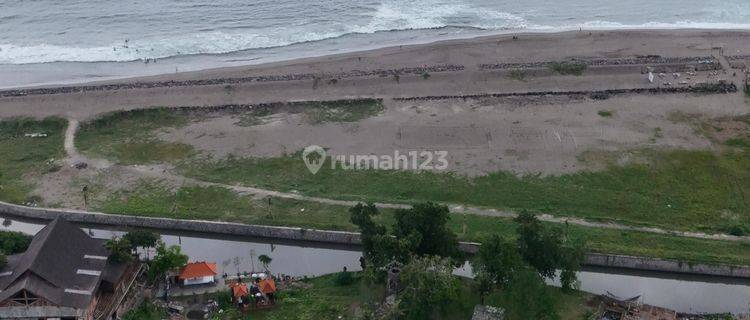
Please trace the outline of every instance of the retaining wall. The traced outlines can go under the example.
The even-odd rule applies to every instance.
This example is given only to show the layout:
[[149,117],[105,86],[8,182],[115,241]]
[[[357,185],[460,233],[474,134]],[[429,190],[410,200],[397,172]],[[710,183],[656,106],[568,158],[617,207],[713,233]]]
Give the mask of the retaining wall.
[[34,95],[43,95],[117,90],[174,87],[220,85],[227,85],[256,82],[294,81],[324,79],[339,79],[363,77],[386,77],[398,75],[418,75],[426,73],[451,72],[464,70],[464,66],[447,64],[418,67],[409,67],[394,69],[356,70],[337,73],[315,73],[271,75],[231,78],[199,79],[193,80],[179,80],[146,82],[117,83],[113,84],[54,87],[48,88],[17,89],[0,91],[0,97],[12,97]]
[[[151,228],[178,231],[208,233],[237,236],[257,237],[273,239],[348,245],[358,245],[362,242],[359,233],[349,232],[305,229],[301,228],[251,225],[222,222],[132,216],[80,211],[29,207],[0,202],[0,214],[14,217],[41,220],[52,220],[58,217],[63,217],[69,221],[77,223],[111,226],[129,228]],[[655,258],[589,253],[586,257],[585,265],[594,266],[677,273],[744,278],[750,278],[750,266],[695,264]],[[472,254],[478,250],[480,243],[462,242],[458,244],[462,251]]]
[[600,90],[564,91],[542,91],[520,92],[494,93],[462,95],[426,96],[402,97],[392,98],[396,101],[424,101],[454,99],[470,99],[493,98],[535,96],[577,96],[604,97],[625,94],[667,94],[684,93],[707,94],[721,94],[737,92],[737,86],[733,83],[721,83],[711,83],[686,87],[646,88],[616,89]]

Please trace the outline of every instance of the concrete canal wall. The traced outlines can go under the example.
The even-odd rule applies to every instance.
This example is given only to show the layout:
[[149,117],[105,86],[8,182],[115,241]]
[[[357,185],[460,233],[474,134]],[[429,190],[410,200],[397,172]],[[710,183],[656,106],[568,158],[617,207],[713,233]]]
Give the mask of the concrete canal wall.
[[[132,216],[81,211],[29,207],[0,202],[0,214],[13,217],[38,220],[52,220],[59,216],[76,223],[110,226],[128,228],[150,228],[186,232],[209,233],[224,235],[238,236],[346,245],[359,245],[361,240],[359,233],[349,232],[305,229],[300,228],[252,225],[222,222]],[[699,264],[653,258],[592,253],[586,255],[586,265],[591,266],[619,268],[676,273],[743,278],[750,278],[750,266],[720,265]],[[479,247],[480,243],[460,242],[460,250],[469,253],[474,253]]]

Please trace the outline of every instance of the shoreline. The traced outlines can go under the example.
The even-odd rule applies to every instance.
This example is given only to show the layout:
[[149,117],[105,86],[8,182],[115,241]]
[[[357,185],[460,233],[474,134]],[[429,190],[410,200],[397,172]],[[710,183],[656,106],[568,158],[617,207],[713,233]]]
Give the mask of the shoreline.
[[[166,79],[205,78],[212,75],[242,72],[265,72],[269,69],[288,67],[304,64],[316,64],[360,57],[374,57],[391,55],[400,51],[409,51],[478,45],[496,41],[502,42],[519,38],[526,40],[565,40],[595,33],[599,36],[616,36],[632,34],[641,36],[698,37],[725,37],[729,35],[750,35],[750,29],[626,29],[588,29],[544,32],[535,30],[519,32],[507,31],[492,31],[487,34],[474,34],[450,35],[441,39],[440,36],[398,43],[388,43],[360,48],[347,49],[342,47],[333,51],[320,48],[309,53],[299,56],[279,54],[280,58],[265,59],[256,57],[247,57],[255,50],[288,50],[299,49],[304,50],[306,45],[317,44],[331,40],[327,39],[277,47],[250,49],[226,53],[194,54],[159,59],[158,71],[144,69],[155,65],[148,66],[140,60],[130,61],[68,62],[53,62],[0,65],[0,79],[22,79],[16,84],[9,84],[0,80],[0,90],[42,88],[150,81],[154,79]],[[65,80],[60,78],[66,73],[78,73],[77,78]],[[180,71],[179,66],[196,66],[193,70]],[[118,72],[123,73],[119,75],[107,75]],[[91,69],[95,69],[98,73],[90,73]],[[54,80],[39,80],[47,77]],[[54,71],[44,70],[50,68],[57,69]],[[255,60],[259,63],[245,63]],[[32,78],[37,80],[26,80]]]

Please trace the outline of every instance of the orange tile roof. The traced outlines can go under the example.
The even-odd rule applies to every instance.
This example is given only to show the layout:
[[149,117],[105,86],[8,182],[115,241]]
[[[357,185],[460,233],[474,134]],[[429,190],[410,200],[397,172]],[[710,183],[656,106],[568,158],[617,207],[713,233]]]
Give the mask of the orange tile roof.
[[269,278],[270,279],[261,280],[259,283],[259,287],[261,291],[265,294],[274,293],[276,290],[276,288],[274,280]]
[[186,279],[203,277],[210,276],[214,276],[218,274],[217,269],[216,263],[200,262],[194,262],[192,263],[188,263],[181,271],[179,275],[179,279]]
[[242,283],[237,283],[231,286],[233,297],[237,298],[238,297],[243,297],[249,295],[249,290],[246,284]]

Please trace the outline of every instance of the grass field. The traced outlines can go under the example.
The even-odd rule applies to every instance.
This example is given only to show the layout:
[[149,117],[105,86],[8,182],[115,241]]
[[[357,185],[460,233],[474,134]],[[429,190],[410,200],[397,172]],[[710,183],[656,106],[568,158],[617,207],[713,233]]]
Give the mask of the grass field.
[[[48,118],[41,121],[23,118],[0,121],[0,200],[18,204],[36,201],[29,196],[34,186],[30,183],[32,177],[51,171],[59,170],[61,165],[58,160],[64,156],[63,146],[64,132],[67,125],[65,120],[57,118]],[[35,138],[26,134],[43,134]]]
[[507,172],[499,172],[471,179],[460,175],[425,172],[421,173],[399,171],[353,170],[332,169],[327,164],[315,175],[309,173],[299,155],[295,154],[274,158],[232,158],[215,161],[195,161],[183,163],[182,172],[189,176],[208,181],[261,187],[285,191],[296,191],[310,195],[352,200],[394,202],[435,201],[514,210],[525,210],[635,225],[655,226],[670,229],[733,233],[739,235],[745,234],[750,222],[750,168],[750,151],[732,150],[719,154],[709,151],[660,151],[641,150],[631,152],[635,156],[648,161],[622,166],[611,164],[606,170],[544,177],[534,175],[519,177]]
[[[653,226],[665,229],[728,233],[738,235],[750,235],[750,206],[746,200],[750,195],[750,150],[741,143],[728,141],[723,151],[651,150],[626,150],[630,158],[640,160],[626,165],[616,165],[617,154],[598,155],[595,160],[607,163],[605,170],[553,176],[518,176],[504,171],[474,178],[446,173],[332,169],[326,164],[315,176],[308,171],[298,153],[272,158],[228,158],[213,160],[188,152],[173,152],[160,157],[153,147],[144,147],[143,156],[128,155],[119,162],[170,161],[176,164],[179,173],[202,180],[220,183],[237,184],[346,200],[411,203],[425,201],[433,201],[519,211],[523,210],[641,226]],[[265,200],[241,197],[220,188],[199,191],[187,187],[172,191],[157,185],[110,196],[99,208],[108,212],[129,212],[134,214],[234,221],[247,223],[296,226],[321,229],[352,230],[345,208],[287,200],[272,200],[270,218]],[[592,251],[670,258],[701,262],[749,263],[746,244],[706,241],[643,233],[570,227],[588,236]],[[159,144],[152,133],[161,128],[181,126],[193,120],[184,114],[157,110],[111,115],[84,126],[78,142],[87,152],[117,159],[123,155],[111,150],[144,145],[142,141]],[[508,220],[467,216],[468,226],[462,239],[477,240],[495,230],[513,229]],[[205,203],[223,203],[219,209],[206,207]],[[346,116],[335,120],[357,119]],[[387,212],[382,219],[390,219]],[[304,208],[305,215],[297,214]]]
[[[175,189],[170,188],[156,180],[143,180],[132,188],[112,193],[93,205],[95,210],[111,213],[123,213],[142,216],[237,222],[249,224],[292,226],[313,229],[355,231],[356,227],[349,222],[348,207],[328,205],[290,199],[274,198],[265,198],[257,199],[250,196],[242,196],[229,189],[218,187],[185,186]],[[392,217],[391,213],[382,215],[381,222]]]
[[173,127],[180,127],[185,125],[191,120],[187,115],[162,108],[156,108],[113,113],[108,114],[93,121],[82,124],[76,137],[76,147],[85,154],[92,155],[105,158],[121,164],[143,164],[174,161],[186,158],[194,152],[192,147],[185,144],[164,142],[154,137],[155,131]]
[[[286,199],[273,198],[269,209],[267,199],[255,199],[249,196],[242,196],[222,187],[183,187],[172,190],[155,181],[146,180],[131,190],[116,193],[95,205],[95,209],[110,213],[122,213],[145,216],[236,222],[252,224],[291,226],[314,229],[358,231],[349,221],[348,207],[329,205]],[[566,227],[570,233],[587,240],[588,251],[673,259],[690,262],[737,264],[750,264],[750,243],[704,240],[646,233],[593,228],[570,225]],[[453,214],[448,226],[463,240],[480,242],[495,233],[510,239],[515,236],[516,225],[512,220],[503,218]],[[375,220],[388,226],[393,223],[393,210],[382,210]],[[564,227],[558,224],[550,224],[559,227]]]

